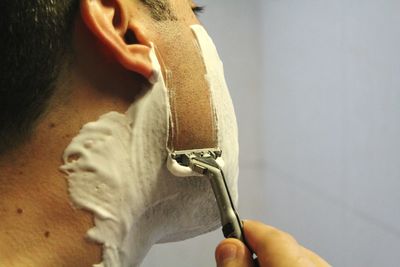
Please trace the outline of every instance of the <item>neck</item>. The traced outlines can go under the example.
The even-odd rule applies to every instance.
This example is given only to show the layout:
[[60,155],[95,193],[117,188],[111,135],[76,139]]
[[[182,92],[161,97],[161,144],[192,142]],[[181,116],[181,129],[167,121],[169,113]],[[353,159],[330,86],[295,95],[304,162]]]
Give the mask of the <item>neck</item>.
[[[97,245],[87,242],[84,238],[86,230],[92,225],[90,214],[81,210],[76,210],[70,205],[65,178],[58,170],[63,143],[67,144],[68,132],[59,138],[60,126],[54,121],[43,122],[37,127],[45,134],[36,134],[25,144],[1,157],[0,162],[0,229],[0,257],[6,266],[61,266],[66,264],[70,266],[89,266],[100,259],[100,249]],[[45,127],[47,131],[42,131]]]
[[[93,225],[93,217],[91,213],[72,207],[65,177],[59,170],[64,149],[85,122],[95,120],[99,116],[109,110],[124,110],[129,105],[118,100],[112,101],[101,95],[92,95],[93,90],[88,87],[76,87],[69,96],[64,99],[47,114],[38,124],[32,136],[17,148],[0,155],[0,259],[10,263],[5,266],[90,266],[95,263],[101,261],[101,247],[86,239],[86,233]],[[85,99],[94,103],[88,104]],[[81,110],[77,115],[76,110]]]

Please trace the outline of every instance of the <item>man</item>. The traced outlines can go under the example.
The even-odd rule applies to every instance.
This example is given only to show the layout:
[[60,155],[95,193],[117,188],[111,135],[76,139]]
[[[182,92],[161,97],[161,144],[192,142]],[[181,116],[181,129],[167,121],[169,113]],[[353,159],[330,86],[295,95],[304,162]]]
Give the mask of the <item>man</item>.
[[[196,82],[201,80],[203,66],[193,50],[193,36],[189,25],[199,24],[194,12],[201,10],[193,2],[184,0],[67,0],[59,1],[2,1],[2,33],[0,98],[0,266],[91,266],[102,261],[102,245],[86,239],[86,233],[93,225],[93,214],[84,210],[75,208],[71,205],[66,182],[59,170],[62,153],[83,125],[110,111],[125,112],[131,104],[141,97],[153,73],[153,67],[149,54],[153,42],[165,64],[175,70],[170,86],[179,88],[196,86]],[[255,248],[261,259],[264,252]]]

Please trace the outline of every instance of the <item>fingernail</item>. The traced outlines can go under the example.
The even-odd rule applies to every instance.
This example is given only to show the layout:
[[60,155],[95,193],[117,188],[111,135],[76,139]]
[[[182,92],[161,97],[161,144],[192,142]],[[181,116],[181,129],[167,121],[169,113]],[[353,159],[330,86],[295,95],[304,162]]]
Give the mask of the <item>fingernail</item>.
[[225,263],[233,260],[236,259],[237,253],[237,248],[235,245],[231,244],[224,244],[220,249],[218,255],[218,262],[221,263]]

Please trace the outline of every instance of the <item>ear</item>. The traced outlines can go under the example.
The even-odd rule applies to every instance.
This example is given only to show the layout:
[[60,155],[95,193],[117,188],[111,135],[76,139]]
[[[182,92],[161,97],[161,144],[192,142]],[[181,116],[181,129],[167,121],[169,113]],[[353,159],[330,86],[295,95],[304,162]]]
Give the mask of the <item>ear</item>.
[[141,27],[128,17],[128,11],[127,2],[120,0],[81,0],[81,15],[88,28],[111,53],[119,63],[129,70],[140,74],[149,79],[152,74],[152,64],[149,56],[150,50],[150,44],[146,37],[141,30]]

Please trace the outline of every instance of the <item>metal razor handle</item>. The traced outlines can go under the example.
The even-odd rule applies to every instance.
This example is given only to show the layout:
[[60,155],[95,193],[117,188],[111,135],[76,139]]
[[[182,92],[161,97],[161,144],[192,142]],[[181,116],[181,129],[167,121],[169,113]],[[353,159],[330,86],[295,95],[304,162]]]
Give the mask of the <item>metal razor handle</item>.
[[179,164],[190,167],[192,170],[209,178],[216,200],[219,210],[222,229],[225,238],[235,238],[241,240],[253,254],[253,260],[254,266],[258,267],[259,265],[257,257],[248,245],[243,232],[243,224],[236,211],[226,182],[224,174],[216,159],[221,156],[221,150],[208,149],[206,150],[201,150],[181,151],[175,152],[172,156]]
[[219,208],[220,217],[222,228],[223,233],[225,238],[236,238],[245,243],[243,232],[243,225],[236,211],[231,197],[226,182],[223,172],[214,158],[210,157],[196,157],[192,159],[192,167],[195,171],[206,175],[210,178],[210,182],[215,195],[217,204]]
[[253,263],[255,267],[259,267],[259,263],[257,257],[248,245],[243,232],[243,224],[239,217],[239,216],[234,207],[223,172],[219,165],[213,157],[194,157],[192,160],[192,169],[195,171],[208,176],[219,208],[222,230],[225,238],[235,238],[241,240],[246,245],[253,255]]

